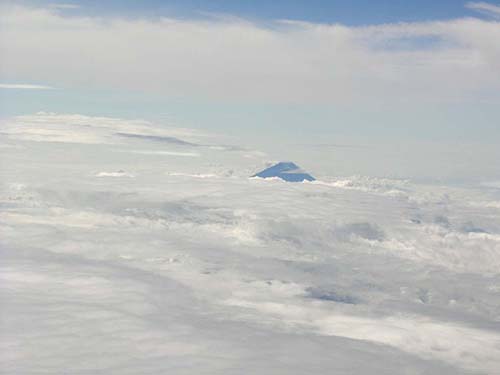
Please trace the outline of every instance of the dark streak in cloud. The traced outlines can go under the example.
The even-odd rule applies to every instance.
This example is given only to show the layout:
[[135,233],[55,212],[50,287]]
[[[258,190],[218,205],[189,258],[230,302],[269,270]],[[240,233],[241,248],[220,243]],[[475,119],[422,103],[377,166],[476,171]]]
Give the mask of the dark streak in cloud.
[[182,140],[178,138],[166,136],[162,136],[146,135],[141,134],[127,133],[118,132],[114,134],[116,135],[129,138],[133,138],[152,141],[161,142],[185,146],[194,146],[196,147],[201,145]]

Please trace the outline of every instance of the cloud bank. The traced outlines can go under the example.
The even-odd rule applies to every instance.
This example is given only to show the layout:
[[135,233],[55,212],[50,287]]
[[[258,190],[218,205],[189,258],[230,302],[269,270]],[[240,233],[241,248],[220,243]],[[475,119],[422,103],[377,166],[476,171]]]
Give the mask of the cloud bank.
[[[215,98],[272,102],[331,103],[349,104],[390,100],[426,102],[487,99],[500,88],[500,23],[476,18],[468,18],[445,21],[389,24],[354,27],[337,24],[316,24],[285,20],[263,25],[233,18],[222,18],[203,20],[185,20],[170,18],[106,18],[64,15],[56,10],[4,5],[0,16],[2,61],[0,67],[0,79],[5,81],[24,80],[50,83],[59,87],[109,88],[139,90],[177,96],[202,96]],[[495,12],[496,7],[472,2],[469,7]]]
[[[422,184],[390,179],[322,176],[318,182],[300,183],[248,178],[265,164],[265,155],[247,158],[248,150],[195,146],[194,141],[208,136],[184,128],[176,132],[145,121],[42,113],[19,117],[1,125],[0,146],[0,305],[0,368],[8,373],[63,373],[70,367],[73,374],[208,373],[311,374],[311,369],[318,373],[399,374],[402,368],[413,374],[492,374],[500,367],[499,324],[500,302],[500,190],[498,181],[476,189]],[[191,142],[158,142],[156,136],[181,138]],[[118,131],[143,135],[139,137],[113,136]],[[199,157],[175,156],[193,150],[201,153]]]

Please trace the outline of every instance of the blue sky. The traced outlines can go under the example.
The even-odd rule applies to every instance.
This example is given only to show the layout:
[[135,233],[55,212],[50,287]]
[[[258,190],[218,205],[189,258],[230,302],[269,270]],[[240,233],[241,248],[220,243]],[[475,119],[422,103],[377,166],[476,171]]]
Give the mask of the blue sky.
[[[206,13],[223,13],[255,20],[293,19],[324,23],[341,23],[349,25],[357,25],[399,22],[408,22],[450,19],[475,15],[474,11],[464,6],[465,1],[459,0],[441,0],[437,1],[427,0],[412,1],[404,0],[341,0],[251,0],[244,1],[226,0],[177,0],[173,1],[157,0],[109,0],[105,1],[93,0],[83,1],[65,1],[64,4],[71,4],[78,5],[80,9],[72,9],[71,12],[75,14],[136,16],[140,15],[151,16],[202,17]],[[35,4],[40,6],[54,4],[55,1],[26,1],[25,4]]]

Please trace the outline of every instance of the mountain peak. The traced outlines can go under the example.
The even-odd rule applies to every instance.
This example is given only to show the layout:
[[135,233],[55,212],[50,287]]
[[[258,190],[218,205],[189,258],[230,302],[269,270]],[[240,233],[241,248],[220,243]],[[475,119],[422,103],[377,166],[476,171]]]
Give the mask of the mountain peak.
[[303,170],[293,162],[280,162],[252,176],[253,177],[269,178],[273,177],[277,177],[289,182],[301,182],[305,180],[312,181],[316,179]]

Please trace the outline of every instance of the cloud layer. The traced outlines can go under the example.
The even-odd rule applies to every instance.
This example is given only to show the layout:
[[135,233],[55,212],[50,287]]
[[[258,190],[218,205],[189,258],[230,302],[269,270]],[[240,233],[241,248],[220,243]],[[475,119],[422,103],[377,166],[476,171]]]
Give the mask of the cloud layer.
[[[3,8],[0,17],[2,62],[0,66],[0,79],[5,80],[46,82],[59,87],[99,87],[141,90],[171,95],[186,95],[230,99],[248,99],[269,102],[343,103],[376,102],[390,99],[402,101],[452,101],[466,99],[487,99],[500,88],[500,78],[497,74],[500,68],[500,23],[473,18],[434,22],[406,23],[355,27],[288,21],[277,21],[268,25],[261,25],[236,18],[220,18],[201,20],[184,20],[168,18],[146,19],[102,18],[65,15],[49,9],[30,8],[10,5]],[[469,6],[484,9],[484,5],[475,3]]]
[[[312,369],[318,373],[397,374],[403,368],[414,374],[492,374],[500,367],[499,326],[500,302],[500,190],[497,182],[477,189],[420,185],[405,181],[364,177],[322,177],[319,182],[301,183],[247,178],[264,166],[265,155],[254,153],[255,158],[248,158],[248,149],[196,146],[194,141],[208,137],[185,128],[176,132],[147,122],[85,116],[42,114],[18,117],[2,125],[0,148],[0,303],[0,368],[9,373],[63,372],[69,368],[73,374],[206,373],[310,374]],[[178,137],[189,142],[158,142],[157,137]],[[143,137],[114,137],[116,131],[139,134]],[[200,157],[178,156],[196,150]]]

